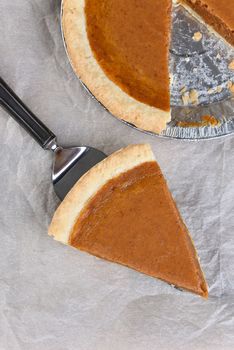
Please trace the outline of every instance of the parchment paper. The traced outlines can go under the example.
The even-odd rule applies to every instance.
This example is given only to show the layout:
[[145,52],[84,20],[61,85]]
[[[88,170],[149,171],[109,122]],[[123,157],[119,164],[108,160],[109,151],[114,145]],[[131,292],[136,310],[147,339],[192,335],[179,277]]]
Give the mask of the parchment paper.
[[50,182],[51,154],[42,150],[4,111],[0,110],[0,226],[1,242],[0,265],[0,350],[7,350],[145,350],[184,349],[209,350],[234,348],[234,159],[234,136],[209,141],[191,142],[161,139],[144,134],[125,125],[111,116],[89,96],[81,86],[70,67],[62,43],[59,20],[60,0],[0,0],[1,31],[0,48],[0,74],[33,111],[56,133],[61,144],[65,145],[88,144],[99,148],[108,154],[130,143],[149,142],[152,146],[156,157],[168,181],[169,186],[193,237],[210,287],[210,296],[207,302],[191,294],[177,290],[167,284],[120,266],[106,262],[57,243],[47,235],[47,227],[58,202]]

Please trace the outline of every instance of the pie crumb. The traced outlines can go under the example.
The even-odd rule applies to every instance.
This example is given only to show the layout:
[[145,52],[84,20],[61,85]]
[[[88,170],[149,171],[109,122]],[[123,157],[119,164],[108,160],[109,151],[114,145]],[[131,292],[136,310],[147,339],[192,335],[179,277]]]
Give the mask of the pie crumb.
[[229,63],[228,67],[230,70],[234,70],[234,59]]
[[198,94],[197,90],[193,89],[189,91],[185,91],[182,95],[181,97],[184,105],[192,104],[194,105],[198,104],[199,100],[198,98]]
[[231,84],[229,88],[229,89],[234,95],[234,85],[231,81]]
[[190,103],[194,104],[198,104],[199,100],[198,99],[198,94],[197,90],[193,89],[191,91],[190,89],[189,95]]
[[186,86],[185,86],[181,88],[180,93],[183,94],[187,91],[187,90]]
[[193,40],[197,42],[199,42],[202,38],[202,33],[200,32],[195,32],[193,36]]
[[214,127],[220,126],[221,124],[220,120],[216,119],[214,116],[208,115],[203,115],[205,116],[201,116],[201,120],[199,121],[180,121],[176,124],[180,127],[192,128],[203,127],[207,126]]
[[184,92],[186,93],[183,93],[181,97],[184,105],[185,105],[185,106],[189,104],[190,100],[189,96],[189,92]]
[[221,93],[223,89],[224,88],[220,85],[212,88],[211,87],[208,91],[207,90],[208,94]]

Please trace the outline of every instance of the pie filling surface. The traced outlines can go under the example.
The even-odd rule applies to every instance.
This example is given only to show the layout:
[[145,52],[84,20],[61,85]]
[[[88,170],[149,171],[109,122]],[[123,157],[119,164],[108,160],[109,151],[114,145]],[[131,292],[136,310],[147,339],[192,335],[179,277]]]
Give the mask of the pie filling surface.
[[70,245],[102,258],[125,265],[144,273],[158,278],[206,297],[208,293],[207,288],[196,254],[194,246],[167,187],[165,180],[156,162],[150,161],[137,166],[108,181],[86,204],[73,228],[69,241]]
[[96,59],[107,76],[126,93],[137,100],[151,106],[159,108],[165,111],[170,111],[168,56],[170,36],[171,8],[171,0],[158,1],[152,0],[146,0],[142,1],[138,0],[85,0],[86,27],[90,45]]
[[[85,5],[86,23],[89,42],[95,57],[107,76],[117,85],[129,95],[139,101],[151,106],[159,108],[165,111],[170,111],[169,81],[168,62],[168,54],[170,42],[171,10],[171,0],[144,0],[146,1],[134,0],[129,1],[123,0],[86,0]],[[181,0],[181,3],[187,4],[230,43],[234,45],[234,1],[231,0],[231,6],[227,6],[227,0]]]
[[234,45],[234,0],[181,0],[181,2],[186,4],[190,7],[204,19],[206,23],[213,27],[218,33],[226,39],[226,41],[233,45]]

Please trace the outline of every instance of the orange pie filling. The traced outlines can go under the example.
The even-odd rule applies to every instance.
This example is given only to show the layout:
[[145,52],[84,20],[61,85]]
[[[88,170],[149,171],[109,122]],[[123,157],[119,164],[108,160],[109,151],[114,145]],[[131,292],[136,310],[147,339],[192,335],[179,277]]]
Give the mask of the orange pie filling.
[[190,7],[202,18],[203,18],[206,23],[212,27],[232,45],[234,45],[234,4],[233,0],[191,0],[180,0],[181,2],[186,4]]
[[135,99],[146,104],[166,111],[170,111],[169,81],[168,60],[171,18],[171,0],[158,1],[152,0],[141,1],[137,0],[125,1],[127,0],[85,0],[86,28],[90,45],[94,55],[97,61],[107,76],[126,93]]
[[99,257],[128,266],[143,273],[147,274],[206,297],[208,296],[207,287],[196,254],[192,241],[170,194],[163,176],[156,162],[150,161],[142,164],[108,181],[88,202],[79,216],[78,220],[74,226],[69,242],[72,246],[88,252]]

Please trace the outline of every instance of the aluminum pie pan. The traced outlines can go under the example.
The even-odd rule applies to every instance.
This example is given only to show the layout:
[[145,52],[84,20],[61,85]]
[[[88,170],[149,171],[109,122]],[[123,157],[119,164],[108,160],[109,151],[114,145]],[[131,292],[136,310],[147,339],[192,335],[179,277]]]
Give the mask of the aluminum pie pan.
[[[180,5],[173,6],[172,27],[172,36],[170,52],[171,94],[171,108],[172,118],[171,122],[167,124],[167,128],[160,134],[141,129],[130,123],[111,114],[108,110],[92,93],[76,73],[67,49],[62,23],[63,9],[63,0],[61,4],[60,22],[63,42],[65,50],[71,66],[74,72],[82,85],[91,96],[95,100],[114,117],[133,128],[150,135],[158,137],[185,140],[197,140],[212,139],[227,136],[234,133],[234,97],[230,89],[230,84],[234,82],[234,71],[228,68],[229,63],[234,59],[234,49],[218,36],[214,34],[203,24]],[[201,126],[192,126],[201,124],[201,118],[204,116],[213,116],[217,122],[216,126],[207,125]],[[188,101],[188,105],[184,105],[184,99],[190,100],[185,97],[190,95],[191,91],[195,91],[197,97],[196,101]],[[194,33],[202,33],[202,38],[198,41],[193,39]]]

